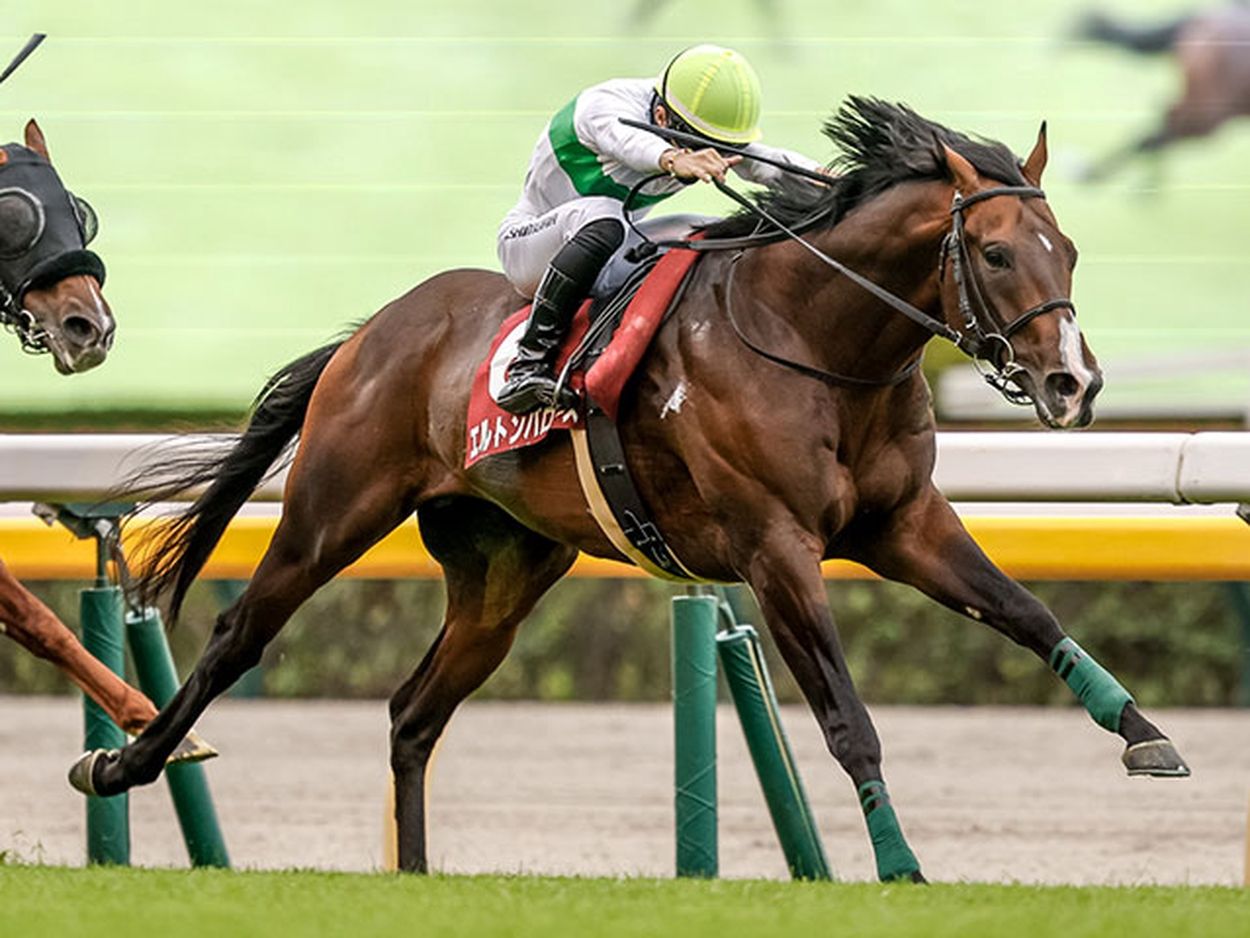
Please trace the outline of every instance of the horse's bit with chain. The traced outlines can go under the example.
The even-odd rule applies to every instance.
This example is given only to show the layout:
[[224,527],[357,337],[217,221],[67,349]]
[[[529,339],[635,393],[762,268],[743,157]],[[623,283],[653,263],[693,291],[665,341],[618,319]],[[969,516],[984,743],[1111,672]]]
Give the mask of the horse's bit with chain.
[[[1016,375],[1024,370],[1015,360],[1011,337],[1040,315],[1056,309],[1067,308],[1076,314],[1075,306],[1069,298],[1055,298],[1036,305],[995,331],[986,332],[981,324],[982,317],[993,323],[989,305],[986,301],[975,276],[969,276],[971,264],[964,235],[964,212],[970,205],[998,196],[1015,196],[1022,199],[1045,198],[1045,192],[1038,187],[1004,186],[983,190],[966,197],[956,191],[951,208],[952,228],[943,240],[939,264],[939,277],[944,276],[947,258],[951,260],[963,325],[962,335],[955,344],[968,354],[975,363],[988,362],[994,370],[977,369],[984,379],[1013,404],[1027,404],[1030,398],[1022,389],[1010,385]],[[973,305],[972,292],[985,315],[979,318]]]

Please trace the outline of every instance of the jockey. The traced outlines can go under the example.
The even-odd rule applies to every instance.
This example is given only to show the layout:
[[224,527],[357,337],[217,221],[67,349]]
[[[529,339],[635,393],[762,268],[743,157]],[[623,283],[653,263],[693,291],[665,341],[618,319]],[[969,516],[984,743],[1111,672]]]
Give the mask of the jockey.
[[[784,171],[737,155],[722,155],[726,149],[764,156],[812,170],[823,171],[817,163],[799,154],[759,144],[760,85],[753,69],[739,53],[714,45],[700,45],[685,50],[672,59],[657,79],[615,79],[584,90],[551,119],[534,149],[521,197],[499,226],[496,249],[505,274],[520,294],[533,298],[532,308],[497,404],[518,415],[556,402],[555,359],[574,313],[590,291],[600,271],[625,241],[623,202],[632,186],[660,170],[671,178],[655,182],[652,192],[635,197],[631,214],[636,221],[656,203],[681,190],[685,182],[721,180],[729,168],[751,182],[768,185]],[[708,147],[694,150],[672,146],[657,135],[621,124],[622,117],[696,135],[708,141]]]

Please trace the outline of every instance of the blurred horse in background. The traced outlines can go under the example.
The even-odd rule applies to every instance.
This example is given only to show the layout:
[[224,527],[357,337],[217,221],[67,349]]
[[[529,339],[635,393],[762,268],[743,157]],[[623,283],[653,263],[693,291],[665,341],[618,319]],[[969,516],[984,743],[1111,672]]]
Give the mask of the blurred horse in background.
[[1089,13],[1076,28],[1077,37],[1109,43],[1142,54],[1173,53],[1182,69],[1183,85],[1180,98],[1167,109],[1159,128],[1113,152],[1096,163],[1084,176],[1091,181],[1105,178],[1139,155],[1154,154],[1178,141],[1209,135],[1230,119],[1250,115],[1250,6],[1237,3],[1147,26],[1124,24],[1103,13]]
[[[785,0],[749,0],[753,15],[752,34],[766,38],[773,54],[785,56],[791,63],[804,52],[803,47],[795,41]],[[635,33],[649,30],[676,8],[698,7],[702,0],[630,0],[631,6],[627,14],[626,29]],[[743,0],[721,0],[717,8],[717,14],[727,14],[729,5],[736,3],[740,6]]]

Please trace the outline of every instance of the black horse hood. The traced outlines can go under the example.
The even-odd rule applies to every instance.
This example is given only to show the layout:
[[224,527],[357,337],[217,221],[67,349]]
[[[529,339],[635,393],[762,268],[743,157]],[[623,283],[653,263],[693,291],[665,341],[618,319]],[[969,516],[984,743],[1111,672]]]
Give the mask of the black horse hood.
[[85,247],[95,234],[96,222],[93,209],[66,189],[51,164],[32,150],[17,144],[0,146],[0,282],[19,304],[26,290],[76,274],[93,275],[102,285],[106,269],[101,259]]

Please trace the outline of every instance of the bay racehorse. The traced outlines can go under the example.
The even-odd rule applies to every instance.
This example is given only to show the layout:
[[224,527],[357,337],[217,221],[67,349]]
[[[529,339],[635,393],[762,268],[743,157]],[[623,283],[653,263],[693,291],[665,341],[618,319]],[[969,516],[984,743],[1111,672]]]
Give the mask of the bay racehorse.
[[[87,203],[65,189],[51,164],[45,139],[34,119],[25,126],[25,146],[13,143],[0,147],[0,323],[16,335],[24,351],[50,354],[56,370],[65,375],[80,373],[102,364],[114,341],[115,321],[102,292],[104,264],[87,246],[97,230],[95,216]],[[0,631],[36,655],[57,665],[122,728],[136,733],[157,714],[149,698],[120,679],[85,650],[74,635],[47,606],[20,584],[0,559]]]
[[[843,151],[837,180],[821,187],[798,181],[758,197],[769,223],[749,211],[710,226],[705,239],[740,245],[704,256],[620,404],[619,423],[629,464],[657,524],[684,566],[706,580],[747,582],[834,755],[857,789],[882,879],[923,879],[886,792],[877,733],[853,686],[830,612],[820,566],[822,558],[850,558],[887,578],[902,581],[1033,651],[1066,681],[1099,724],[1123,737],[1130,774],[1185,775],[1189,771],[1165,735],[1141,714],[1126,691],[1064,632],[1050,611],[985,557],[932,481],[936,434],[928,389],[916,364],[935,331],[979,356],[1001,388],[1030,401],[1042,422],[1053,429],[1086,426],[1102,379],[1068,299],[1076,253],[1039,188],[1047,154],[1044,128],[1023,164],[1002,144],[970,139],[895,105],[853,98],[825,129]],[[199,663],[174,699],[140,737],[120,751],[86,753],[71,770],[71,782],[84,791],[110,795],[156,779],[168,753],[206,706],[251,666],[301,602],[415,511],[426,547],[444,568],[447,593],[446,619],[431,649],[390,700],[400,866],[411,871],[426,870],[425,783],[430,753],[454,710],[503,660],[525,615],[579,553],[624,560],[592,518],[579,487],[572,445],[562,433],[535,447],[486,459],[465,470],[467,401],[473,376],[501,322],[523,304],[499,273],[460,269],[433,277],[387,306],[348,338],[312,352],[284,368],[261,393],[247,428],[228,452],[177,461],[174,476],[137,482],[158,500],[199,484],[207,487],[153,548],[143,580],[149,592],[170,589],[173,613],[228,522],[298,435],[280,524],[244,595],[220,616]]]
[[1181,69],[1182,85],[1179,97],[1167,108],[1158,128],[1105,157],[1086,174],[1088,179],[1104,178],[1138,155],[1156,153],[1178,141],[1206,136],[1233,118],[1250,115],[1250,6],[1243,3],[1223,5],[1158,23],[1143,25],[1127,24],[1100,13],[1091,13],[1078,25],[1077,36],[1113,44],[1140,54],[1172,54]]

